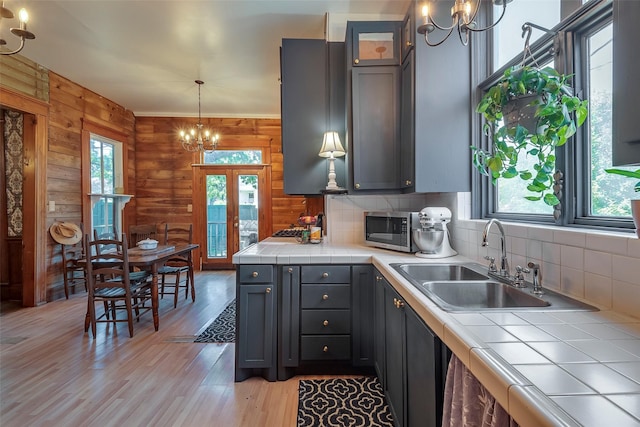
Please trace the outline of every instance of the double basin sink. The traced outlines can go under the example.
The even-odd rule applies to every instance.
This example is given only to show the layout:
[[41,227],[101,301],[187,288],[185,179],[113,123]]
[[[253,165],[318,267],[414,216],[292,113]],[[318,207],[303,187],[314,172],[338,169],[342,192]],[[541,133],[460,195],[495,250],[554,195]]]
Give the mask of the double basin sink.
[[476,263],[460,264],[431,264],[403,263],[390,265],[444,311],[540,310],[595,311],[597,308],[552,291],[545,288],[543,295],[538,296],[531,293],[531,284],[526,288],[517,288],[511,285],[491,278],[482,271],[486,272],[487,268]]

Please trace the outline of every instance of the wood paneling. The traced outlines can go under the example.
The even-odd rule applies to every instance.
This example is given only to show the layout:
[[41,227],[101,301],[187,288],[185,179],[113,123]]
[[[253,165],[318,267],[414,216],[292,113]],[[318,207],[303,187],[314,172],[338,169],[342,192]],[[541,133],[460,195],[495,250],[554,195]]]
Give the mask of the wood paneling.
[[[136,133],[135,158],[136,172],[135,197],[132,201],[136,208],[136,219],[138,223],[187,222],[194,222],[191,213],[187,212],[187,204],[193,204],[192,171],[192,164],[200,161],[198,156],[183,150],[177,141],[177,131],[182,127],[197,122],[196,118],[138,117],[135,124]],[[312,202],[301,196],[294,197],[283,194],[282,151],[279,119],[206,118],[202,121],[221,135],[220,148],[265,147],[265,162],[271,165],[271,210],[270,214],[271,222],[268,233],[290,226],[301,212],[317,213],[323,209],[323,198],[317,198]],[[309,211],[306,206],[312,207]]]
[[[83,176],[82,163],[82,132],[90,123],[89,130],[107,137],[118,135],[118,140],[124,140],[127,152],[124,158],[131,158],[133,154],[135,117],[131,111],[51,71],[49,75],[50,89],[50,105],[47,174],[47,200],[56,202],[55,212],[47,213],[46,224],[47,229],[54,221],[89,222],[89,204],[88,197],[82,186]],[[47,243],[46,259],[47,271],[47,286],[46,299],[51,300],[63,296],[61,291],[63,283],[60,248],[46,233]],[[135,191],[135,164],[125,162],[127,177],[125,184],[125,191]],[[127,207],[125,211],[125,224],[135,222],[135,209]]]
[[20,55],[0,55],[0,85],[22,93],[26,95],[47,102],[49,99],[49,75],[47,69],[28,59]]

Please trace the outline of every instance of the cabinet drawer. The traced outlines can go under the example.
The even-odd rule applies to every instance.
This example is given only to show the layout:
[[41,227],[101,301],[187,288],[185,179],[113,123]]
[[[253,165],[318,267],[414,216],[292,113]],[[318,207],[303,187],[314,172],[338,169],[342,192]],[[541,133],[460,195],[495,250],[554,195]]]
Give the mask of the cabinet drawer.
[[337,266],[303,266],[301,269],[301,283],[351,283],[350,274],[350,266]]
[[308,284],[301,286],[302,290],[301,295],[301,308],[317,308],[322,309],[337,308],[350,309],[350,285],[312,285]]
[[237,274],[238,279],[240,283],[270,283],[274,281],[274,276],[273,271],[274,269],[272,265],[240,265]]
[[350,335],[314,335],[312,336],[301,336],[301,360],[346,360],[350,359]]
[[321,334],[325,335],[336,334],[350,334],[350,310],[303,310],[301,316],[301,334]]

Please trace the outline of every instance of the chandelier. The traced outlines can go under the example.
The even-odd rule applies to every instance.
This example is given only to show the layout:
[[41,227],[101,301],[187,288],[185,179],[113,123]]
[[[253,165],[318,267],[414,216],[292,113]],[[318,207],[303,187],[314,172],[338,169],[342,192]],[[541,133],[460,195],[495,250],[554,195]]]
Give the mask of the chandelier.
[[[20,24],[20,28],[11,28],[10,32],[21,39],[19,47],[12,51],[0,51],[0,55],[12,55],[19,52],[23,49],[25,42],[25,38],[30,40],[35,39],[35,35],[31,32],[27,30],[27,24],[29,16],[26,10],[23,7],[18,14]],[[12,11],[4,7],[4,2],[0,2],[0,23],[2,18],[13,19],[14,15]],[[4,47],[7,43],[4,39],[0,38],[0,47]]]
[[[437,46],[443,43],[453,32],[455,28],[463,45],[468,45],[470,32],[482,32],[493,28],[501,21],[505,13],[507,4],[513,0],[491,0],[494,6],[502,6],[502,11],[499,19],[489,26],[482,28],[477,28],[477,24],[475,20],[482,4],[484,0],[456,0],[451,9],[451,14],[452,22],[450,26],[442,26],[437,23],[431,14],[430,5],[434,0],[426,2],[422,9],[423,23],[417,29],[417,33],[424,34],[426,44],[430,46]],[[429,40],[428,35],[437,29],[446,32],[444,38],[438,42],[433,43]]]
[[213,135],[209,129],[205,129],[201,119],[201,86],[205,83],[201,80],[195,80],[195,82],[198,86],[198,121],[195,128],[191,128],[189,131],[181,130],[179,133],[179,140],[185,150],[190,152],[194,152],[198,151],[202,152],[215,150],[219,141],[219,135],[217,134]]

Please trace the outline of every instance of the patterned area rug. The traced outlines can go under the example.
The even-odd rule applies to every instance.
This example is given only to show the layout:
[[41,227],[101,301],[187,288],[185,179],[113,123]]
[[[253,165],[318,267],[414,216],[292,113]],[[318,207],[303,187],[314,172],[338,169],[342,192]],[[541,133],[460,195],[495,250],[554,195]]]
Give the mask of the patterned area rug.
[[235,342],[235,300],[233,300],[213,322],[207,327],[205,331],[196,338],[194,342],[201,343],[231,343]]
[[389,407],[386,403],[381,385],[375,377],[321,380],[299,380],[299,398],[297,426],[329,427],[340,426],[385,426],[393,427],[393,422]]

